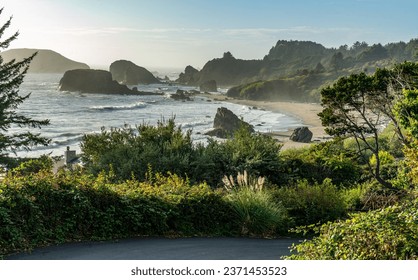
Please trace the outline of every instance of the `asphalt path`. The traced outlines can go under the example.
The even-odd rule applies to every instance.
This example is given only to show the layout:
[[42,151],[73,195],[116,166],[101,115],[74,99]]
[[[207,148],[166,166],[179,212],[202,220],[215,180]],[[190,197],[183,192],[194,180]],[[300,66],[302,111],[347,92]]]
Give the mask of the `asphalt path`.
[[290,251],[289,247],[294,243],[300,243],[299,239],[266,239],[244,238],[177,238],[173,239],[163,238],[139,238],[137,239],[131,239],[106,242],[73,243],[36,249],[29,253],[21,253],[8,256],[6,259],[11,260],[278,260],[283,256],[289,255]]

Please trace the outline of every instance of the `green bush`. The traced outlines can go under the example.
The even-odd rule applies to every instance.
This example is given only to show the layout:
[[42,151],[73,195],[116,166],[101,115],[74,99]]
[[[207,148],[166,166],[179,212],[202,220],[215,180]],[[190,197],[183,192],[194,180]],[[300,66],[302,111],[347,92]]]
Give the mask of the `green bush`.
[[[0,202],[0,207],[6,215],[1,222],[8,228],[5,232],[15,232],[14,236],[5,237],[1,236],[2,250],[14,250],[30,248],[37,245],[83,239],[104,239],[138,235],[161,234],[167,230],[167,214],[170,204],[156,196],[147,196],[140,192],[133,195],[128,192],[122,192],[113,186],[85,176],[77,176],[62,173],[58,178],[50,174],[40,173],[32,176],[7,178],[2,187],[2,198]],[[10,238],[19,242],[9,243]]]
[[418,200],[408,202],[378,210],[362,213],[352,215],[350,219],[338,222],[324,224],[318,230],[319,236],[292,247],[296,253],[287,259],[310,260],[334,260],[338,259],[351,260],[405,260],[418,259]]
[[188,179],[181,178],[177,175],[169,173],[164,176],[158,173],[153,175],[149,170],[146,182],[130,181],[126,186],[126,192],[135,184],[139,185],[140,190],[150,196],[157,196],[171,205],[169,216],[167,222],[171,230],[177,232],[188,235],[201,234],[230,234],[237,231],[232,226],[231,221],[234,217],[231,205],[223,198],[223,193],[213,189],[205,183],[195,185],[191,185]]
[[236,218],[231,206],[224,198],[222,194],[214,191],[207,184],[192,185],[187,181],[175,175],[155,175],[146,182],[139,182],[135,180],[129,180],[122,183],[113,183],[112,174],[101,173],[96,177],[63,171],[56,175],[46,172],[42,172],[22,177],[10,175],[4,179],[0,186],[0,256],[11,252],[28,249],[38,246],[76,240],[96,240],[147,235],[161,235],[170,234],[193,235],[233,234],[237,231],[231,223]]
[[260,134],[252,134],[244,127],[234,134],[234,137],[223,142],[210,140],[208,145],[198,144],[194,145],[191,139],[190,131],[183,133],[180,127],[176,127],[173,118],[166,123],[160,121],[157,126],[141,125],[135,130],[129,127],[107,131],[103,129],[101,133],[97,134],[85,135],[81,144],[86,171],[97,176],[101,171],[114,172],[116,181],[129,179],[133,177],[144,182],[148,167],[152,165],[153,171],[162,173],[171,172],[180,176],[189,178],[194,183],[206,182],[214,187],[219,186],[223,175],[236,173],[240,171],[247,170],[253,174],[270,177],[276,174],[280,165],[279,156],[281,145],[271,137]]
[[163,173],[170,172],[183,175],[187,173],[193,157],[193,145],[191,137],[191,131],[183,133],[180,127],[175,126],[174,119],[171,119],[167,122],[158,122],[157,126],[153,126],[145,124],[139,125],[134,129],[128,126],[121,129],[112,129],[108,132],[103,128],[101,133],[85,135],[82,140],[81,147],[83,155],[83,161],[87,170],[93,174],[97,174],[104,170],[109,172],[112,167],[117,179],[125,180],[133,177],[143,180],[147,171],[148,166],[151,165],[155,171]]
[[15,167],[11,169],[14,174],[21,176],[23,176],[39,172],[42,170],[52,172],[53,164],[53,159],[47,156],[43,155],[42,156],[38,158],[24,159],[16,159],[15,161],[16,165]]
[[274,191],[274,196],[276,201],[282,203],[288,211],[289,215],[294,221],[296,225],[307,225],[321,222],[322,223],[340,218],[346,214],[346,210],[344,200],[336,186],[332,183],[330,179],[327,179],[321,184],[316,183],[312,185],[305,180],[296,182],[294,185],[280,188]]
[[341,192],[342,198],[345,204],[346,209],[350,212],[355,211],[359,211],[364,209],[364,197],[368,190],[368,184],[359,184],[356,186],[352,187],[341,190]]
[[229,139],[225,142],[220,144],[222,147],[227,159],[224,175],[229,174],[236,174],[245,170],[254,176],[262,176],[273,182],[276,175],[281,164],[279,155],[282,145],[271,137],[263,134],[249,132],[246,128],[242,128],[235,133],[233,138]]
[[342,148],[343,144],[340,140],[336,140],[325,142],[302,149],[293,149],[282,151],[280,155],[282,161],[282,165],[279,174],[277,172],[278,180],[283,186],[298,180],[308,180],[310,183],[321,182],[329,177],[335,185],[350,185],[359,181],[361,177],[361,168],[355,159],[354,154],[347,152]]

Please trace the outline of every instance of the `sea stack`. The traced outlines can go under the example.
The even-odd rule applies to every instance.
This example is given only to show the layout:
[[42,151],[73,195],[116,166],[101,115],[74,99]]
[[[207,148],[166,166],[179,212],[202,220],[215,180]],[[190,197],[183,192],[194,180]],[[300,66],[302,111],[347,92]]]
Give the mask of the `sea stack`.
[[118,60],[111,64],[109,69],[113,79],[122,84],[129,85],[147,84],[151,84],[160,83],[160,82],[153,74],[143,67],[137,65],[130,61],[124,60]]
[[129,89],[126,85],[121,85],[117,82],[113,80],[110,72],[102,70],[80,69],[66,71],[64,75],[60,81],[59,90],[62,91],[77,91],[85,93],[95,93],[118,94],[130,94],[137,93],[139,92]]

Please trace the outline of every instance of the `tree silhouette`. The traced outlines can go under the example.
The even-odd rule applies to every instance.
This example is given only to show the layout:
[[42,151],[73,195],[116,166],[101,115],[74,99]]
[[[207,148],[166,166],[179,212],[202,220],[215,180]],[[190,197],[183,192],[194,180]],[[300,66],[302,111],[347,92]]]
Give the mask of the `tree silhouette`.
[[[45,125],[49,125],[49,120],[34,120],[19,113],[17,109],[24,101],[30,97],[30,93],[23,96],[19,95],[19,89],[28,70],[30,63],[37,53],[34,53],[33,55],[21,61],[12,60],[5,63],[0,55],[0,164],[6,164],[10,163],[10,152],[15,153],[20,149],[29,150],[36,145],[47,145],[51,140],[40,136],[40,134],[35,134],[29,131],[33,128],[40,128]],[[12,18],[11,16],[4,25],[0,27],[0,51],[8,48],[11,42],[17,39],[19,33],[17,32],[3,41],[4,32],[9,28]],[[14,127],[28,127],[27,131],[20,132],[13,134],[8,131]],[[3,7],[0,11],[0,15],[3,13]]]

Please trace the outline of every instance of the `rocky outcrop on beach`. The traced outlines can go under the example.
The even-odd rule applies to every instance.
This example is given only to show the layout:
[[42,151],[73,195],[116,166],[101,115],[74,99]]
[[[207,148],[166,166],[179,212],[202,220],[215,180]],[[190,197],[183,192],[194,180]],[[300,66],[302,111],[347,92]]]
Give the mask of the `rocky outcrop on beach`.
[[143,67],[137,65],[130,61],[124,60],[118,60],[111,64],[109,69],[113,79],[122,84],[129,85],[147,84],[160,83],[160,81],[149,71]]
[[290,140],[294,141],[294,142],[309,143],[311,142],[313,135],[313,134],[309,129],[308,127],[300,127],[295,129],[290,137]]
[[12,49],[2,52],[1,52],[0,56],[3,58],[4,62],[8,62],[14,59],[17,61],[21,61],[37,52],[37,54],[32,61],[29,68],[28,73],[63,73],[69,70],[78,69],[89,69],[88,65],[84,63],[77,62],[67,58],[56,52],[51,50],[41,49],[28,49]]
[[205,133],[205,135],[218,137],[219,138],[226,138],[233,135],[237,130],[244,126],[251,132],[254,132],[254,128],[249,124],[241,119],[231,111],[224,107],[218,108],[214,119],[213,130]]
[[118,94],[141,94],[137,91],[133,90],[124,85],[121,85],[117,82],[113,80],[110,72],[102,70],[80,69],[72,70],[66,72],[60,81],[59,90],[64,91],[77,91],[85,93],[95,93]]
[[204,81],[201,85],[200,83],[200,91],[205,92],[217,92],[217,84],[215,80],[210,80],[205,82]]

